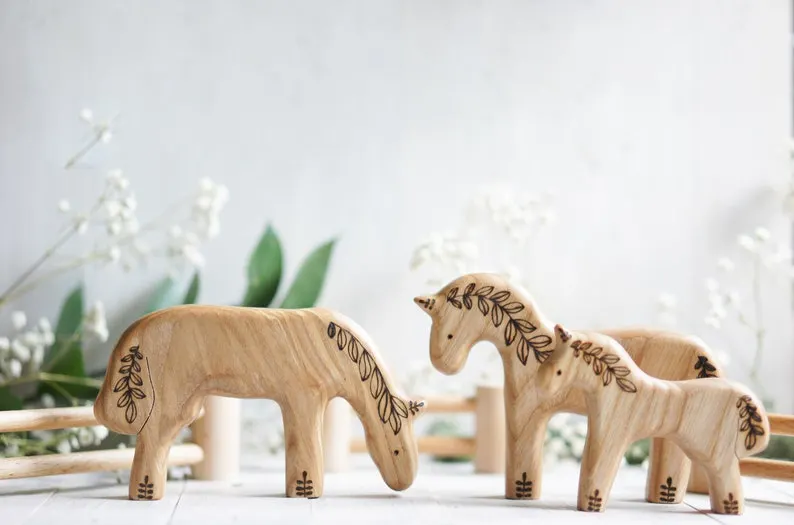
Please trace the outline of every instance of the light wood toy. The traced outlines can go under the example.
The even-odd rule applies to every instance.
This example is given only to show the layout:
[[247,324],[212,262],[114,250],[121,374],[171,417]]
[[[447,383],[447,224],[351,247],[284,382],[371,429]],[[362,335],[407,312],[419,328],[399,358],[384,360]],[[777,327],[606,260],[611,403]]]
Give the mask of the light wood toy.
[[[566,396],[545,397],[533,387],[538,368],[550,355],[554,345],[554,325],[548,321],[527,293],[495,274],[469,274],[455,279],[435,295],[418,297],[413,300],[431,317],[430,356],[434,367],[444,374],[456,374],[463,368],[473,345],[481,341],[489,341],[497,347],[503,362],[505,378],[504,402],[507,432],[505,495],[510,499],[537,499],[541,495],[543,447],[548,419],[556,412],[585,413],[584,396],[574,392]],[[662,379],[676,380],[715,377],[723,375],[710,350],[700,339],[659,331],[632,329],[603,331],[619,341],[638,365],[649,374]],[[683,500],[689,478],[691,462],[675,444],[668,440],[656,439],[652,441],[650,465],[646,487],[646,500],[656,503],[678,503]]]
[[764,450],[769,442],[770,424],[761,402],[746,388],[721,378],[711,378],[706,380],[666,381],[651,377],[638,367],[619,343],[610,337],[595,333],[569,332],[558,324],[555,328],[557,342],[550,357],[539,369],[536,381],[537,389],[548,396],[579,394],[585,398],[588,420],[588,432],[581,465],[577,506],[579,510],[600,512],[605,509],[614,480],[626,449],[632,441],[648,437],[662,437],[672,440],[690,457],[704,467],[708,479],[711,511],[721,514],[742,514],[744,506],[739,460]]
[[129,499],[161,499],[164,493],[167,451],[179,431],[198,416],[206,395],[246,398],[270,398],[281,406],[284,423],[286,456],[286,496],[318,498],[323,492],[324,472],[322,442],[323,417],[329,398],[342,397],[352,405],[365,429],[368,450],[387,485],[397,491],[411,486],[417,471],[417,446],[412,421],[422,410],[425,403],[405,399],[398,392],[368,335],[353,321],[333,311],[322,309],[288,310],[206,306],[180,306],[155,312],[139,320],[124,332],[110,357],[107,374],[93,409],[97,420],[117,433],[138,434],[129,487]]

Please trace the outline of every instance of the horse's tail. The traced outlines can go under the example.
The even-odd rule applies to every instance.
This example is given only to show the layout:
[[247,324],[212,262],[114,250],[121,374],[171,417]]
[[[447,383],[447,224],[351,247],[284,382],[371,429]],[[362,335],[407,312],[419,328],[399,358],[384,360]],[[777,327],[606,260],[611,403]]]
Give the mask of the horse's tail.
[[771,431],[768,416],[760,400],[745,389],[741,389],[735,405],[738,417],[738,434],[735,446],[736,455],[740,458],[757,454],[763,451],[768,445]]
[[155,394],[152,382],[147,349],[141,346],[146,325],[147,318],[143,318],[129,327],[120,338],[110,357],[104,381],[94,405],[94,414],[97,420],[111,430],[121,434],[138,434],[147,422],[155,403]]

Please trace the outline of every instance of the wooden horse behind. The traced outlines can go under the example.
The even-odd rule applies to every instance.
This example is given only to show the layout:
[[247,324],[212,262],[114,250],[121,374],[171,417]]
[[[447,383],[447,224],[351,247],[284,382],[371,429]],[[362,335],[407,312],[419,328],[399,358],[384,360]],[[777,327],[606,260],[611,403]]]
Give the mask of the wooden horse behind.
[[159,311],[140,319],[125,331],[110,357],[108,371],[94,408],[97,420],[117,433],[138,434],[129,488],[129,499],[161,499],[165,486],[167,452],[178,431],[198,417],[205,395],[245,398],[271,398],[282,408],[286,451],[286,496],[319,497],[323,492],[323,452],[321,446],[324,410],[330,398],[341,397],[349,401],[364,425],[368,449],[387,485],[397,491],[411,486],[417,471],[417,444],[413,430],[413,418],[422,410],[423,402],[410,401],[399,394],[369,337],[357,324],[342,315],[326,309],[286,310],[199,306],[181,306]]
[[[430,340],[430,357],[435,368],[446,374],[456,374],[463,368],[473,345],[481,341],[489,341],[497,347],[504,365],[507,442],[505,493],[509,499],[535,499],[540,498],[543,450],[548,419],[556,412],[585,413],[584,397],[575,392],[567,396],[543,397],[532,385],[538,368],[548,357],[555,343],[554,327],[537,307],[529,295],[510,284],[503,277],[492,274],[469,274],[455,279],[435,295],[418,297],[413,300],[433,319]],[[720,376],[721,372],[708,348],[698,339],[660,331],[621,329],[602,332],[619,341],[643,370],[657,378],[677,380]],[[688,483],[691,463],[676,445],[657,438],[652,445],[650,466],[646,488],[646,500],[658,503],[677,503],[682,501]],[[678,487],[673,491],[664,487]]]
[[742,514],[744,503],[739,466],[739,459],[764,451],[770,436],[769,422],[761,402],[745,387],[720,378],[682,381],[666,381],[651,377],[637,366],[620,344],[610,337],[594,333],[568,332],[557,324],[557,343],[551,356],[539,369],[536,380],[537,388],[546,395],[555,396],[578,392],[585,397],[588,420],[588,433],[581,466],[577,508],[586,511],[603,511],[607,503],[613,482],[626,449],[632,441],[648,437],[661,437],[672,440],[690,457],[704,467],[708,477],[711,511],[722,514]]

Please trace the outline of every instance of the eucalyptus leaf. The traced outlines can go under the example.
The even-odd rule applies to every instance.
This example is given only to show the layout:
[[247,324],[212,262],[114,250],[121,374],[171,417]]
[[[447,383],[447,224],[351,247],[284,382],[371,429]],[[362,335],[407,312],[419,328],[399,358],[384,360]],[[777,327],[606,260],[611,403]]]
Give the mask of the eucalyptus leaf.
[[[83,321],[84,303],[83,285],[78,285],[67,297],[64,301],[60,312],[55,332],[55,341],[45,356],[41,369],[46,372],[82,378],[86,376],[81,341],[80,328]],[[72,396],[84,399],[90,399],[96,396],[96,390],[89,387],[77,385],[62,385],[62,389]],[[48,393],[58,398],[67,399],[61,390],[54,388],[43,382],[38,389],[39,394]]]
[[150,313],[178,304],[179,291],[177,281],[173,278],[169,276],[162,279],[157,286],[149,302],[145,313]]
[[269,224],[250,257],[247,271],[248,285],[242,305],[252,307],[266,307],[270,305],[277,292],[282,275],[283,263],[283,257],[281,245],[276,233]]
[[298,308],[307,308],[313,306],[319,297],[323,286],[336,240],[332,239],[315,249],[303,262],[280,307],[293,309]]
[[0,411],[13,410],[19,410],[23,408],[23,404],[22,399],[15,395],[11,392],[9,387],[0,388]]
[[55,332],[55,336],[68,338],[76,334],[82,323],[84,308],[84,297],[82,283],[71,291],[63,303],[60,312]]
[[195,304],[197,300],[200,290],[200,275],[198,271],[196,271],[193,276],[187,291],[182,301],[182,304]]

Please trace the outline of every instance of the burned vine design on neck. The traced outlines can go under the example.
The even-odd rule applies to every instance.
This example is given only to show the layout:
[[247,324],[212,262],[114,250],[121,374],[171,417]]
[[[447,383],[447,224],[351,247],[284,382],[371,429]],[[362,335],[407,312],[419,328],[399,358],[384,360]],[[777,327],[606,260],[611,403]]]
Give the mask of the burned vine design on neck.
[[516,355],[523,366],[527,364],[531,350],[536,361],[541,364],[547,360],[551,354],[553,350],[542,350],[550,345],[552,341],[550,336],[543,334],[528,337],[538,329],[533,323],[515,316],[526,308],[519,301],[511,301],[511,292],[506,290],[495,291],[493,286],[487,285],[475,290],[475,283],[470,283],[464,289],[459,295],[460,287],[454,287],[448,291],[446,298],[448,303],[459,310],[463,309],[472,310],[475,300],[478,309],[484,317],[490,315],[491,321],[495,327],[500,327],[505,320],[504,337],[505,344],[508,348],[517,340]]
[[[383,424],[389,424],[396,436],[402,428],[402,419],[408,419],[408,408],[403,400],[392,394],[386,384],[384,377],[372,355],[350,331],[330,321],[327,330],[328,337],[335,340],[339,351],[346,350],[348,356],[354,363],[358,364],[359,375],[362,382],[369,382],[369,392],[373,399],[377,401],[378,415]],[[424,403],[411,404],[411,412],[418,411]]]
[[123,376],[114,384],[113,393],[123,392],[117,402],[117,407],[121,408],[125,408],[125,420],[131,425],[139,415],[135,401],[146,398],[146,395],[140,387],[144,384],[140,375],[141,371],[140,361],[144,359],[144,355],[140,352],[138,344],[130,348],[127,354],[121,358],[122,365],[118,371]]
[[740,432],[746,432],[744,443],[746,449],[751,450],[756,446],[758,436],[763,436],[765,431],[762,425],[762,417],[758,412],[758,408],[749,395],[744,395],[738,399],[736,406],[739,410],[739,417],[741,421]]
[[631,372],[630,369],[624,366],[615,366],[621,359],[616,355],[604,352],[603,347],[592,348],[592,343],[579,340],[572,343],[571,346],[575,358],[582,357],[585,363],[592,366],[594,374],[601,377],[604,388],[614,380],[621,390],[628,393],[637,393],[636,385],[629,378]]

